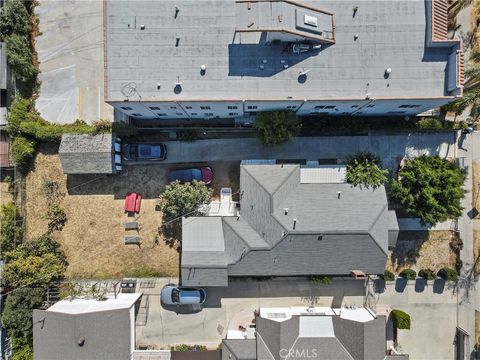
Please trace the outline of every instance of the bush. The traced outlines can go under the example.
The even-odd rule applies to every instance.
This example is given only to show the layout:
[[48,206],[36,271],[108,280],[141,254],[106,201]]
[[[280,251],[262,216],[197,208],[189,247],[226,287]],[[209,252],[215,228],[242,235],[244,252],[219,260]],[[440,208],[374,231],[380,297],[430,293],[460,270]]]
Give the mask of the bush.
[[465,178],[465,174],[454,164],[440,157],[423,155],[417,158],[407,161],[405,167],[399,170],[398,175],[398,180],[392,181],[392,197],[401,204],[408,214],[419,218],[422,225],[429,224],[434,225],[439,222],[445,221],[450,218],[455,218],[461,216],[462,210],[460,201],[464,196],[464,191],[462,188]]
[[387,180],[388,170],[381,168],[379,157],[372,153],[368,152],[361,152],[348,158],[346,179],[348,183],[352,184],[354,186],[362,186],[376,188],[384,184]]
[[391,314],[393,322],[394,327],[398,329],[410,329],[411,323],[410,315],[401,310],[395,309],[391,311]]
[[264,145],[273,145],[285,143],[293,138],[297,133],[299,123],[295,112],[289,110],[287,111],[271,111],[259,112],[256,117],[256,120],[253,126],[257,131],[257,136]]
[[40,288],[20,288],[8,295],[6,300],[4,309],[2,315],[2,324],[7,330],[9,335],[16,338],[28,338],[31,342],[32,336],[32,310],[41,306],[45,295],[45,290]]
[[111,133],[112,131],[112,122],[108,120],[104,119],[101,119],[93,123],[94,131],[95,134],[107,133]]
[[54,204],[49,206],[47,212],[47,216],[46,216],[49,221],[48,226],[49,231],[53,231],[56,230],[61,231],[65,225],[67,218],[65,211],[58,205]]
[[197,140],[199,139],[199,135],[197,131],[195,130],[182,130],[177,132],[177,140],[184,141],[192,141]]
[[404,269],[400,274],[400,276],[408,280],[415,280],[416,278],[417,272],[412,269]]
[[435,272],[430,269],[423,269],[419,271],[418,275],[423,278],[427,280],[435,280],[437,277],[435,273]]
[[20,127],[21,122],[32,122],[36,121],[40,118],[39,114],[35,111],[35,104],[33,100],[24,98],[20,96],[16,96],[13,101],[11,105],[7,116],[8,124],[7,130],[10,136],[14,137],[22,134]]
[[135,126],[122,122],[113,122],[112,125],[112,133],[119,136],[124,137],[129,137],[134,136],[138,134],[138,130]]
[[23,237],[23,230],[20,215],[18,210],[13,203],[9,203],[1,206],[0,211],[0,258],[3,258],[3,254],[14,249],[16,245],[21,244]]
[[444,123],[440,120],[438,118],[430,117],[425,117],[420,119],[417,123],[419,128],[422,129],[436,130],[440,130],[444,129]]
[[458,272],[453,269],[446,267],[443,268],[438,271],[438,276],[448,281],[458,281]]
[[387,270],[385,270],[384,274],[380,276],[384,281],[394,281],[395,279],[395,274]]
[[333,282],[333,280],[331,276],[312,275],[308,276],[307,279],[311,282],[324,285],[331,285]]
[[16,137],[11,144],[11,156],[15,165],[24,170],[28,167],[35,151],[35,145],[36,145],[34,141],[30,141],[23,137]]
[[34,66],[32,49],[29,37],[24,35],[14,34],[5,38],[5,42],[6,48],[7,60],[11,67],[15,75],[15,78],[21,82],[25,83],[34,81],[38,74],[38,69]]
[[182,344],[178,345],[171,347],[171,351],[178,351],[182,352],[187,351],[205,351],[207,350],[206,346],[202,345],[193,345]]
[[40,118],[35,121],[26,121],[19,124],[19,129],[21,133],[26,134],[39,141],[50,142],[57,142],[61,140],[62,135],[66,133],[81,134],[94,134],[106,128],[103,126],[97,129],[96,125],[89,125],[83,121],[79,120],[71,124],[62,125],[56,124],[51,124]]
[[16,350],[14,350],[11,360],[34,360],[33,351],[33,347],[29,344],[27,344]]
[[32,28],[31,23],[30,16],[25,6],[24,1],[20,0],[10,0],[5,2],[1,12],[0,13],[0,33],[3,40],[7,37],[15,33],[27,37],[29,36]]

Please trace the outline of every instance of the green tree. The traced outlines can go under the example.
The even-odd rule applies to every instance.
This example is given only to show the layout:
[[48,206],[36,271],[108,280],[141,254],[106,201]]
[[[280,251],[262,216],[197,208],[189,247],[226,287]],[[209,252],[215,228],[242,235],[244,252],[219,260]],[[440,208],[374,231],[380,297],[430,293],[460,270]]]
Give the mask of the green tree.
[[23,238],[23,230],[20,215],[18,210],[13,203],[1,205],[0,212],[0,258],[2,258],[4,253],[13,250],[15,246],[21,243]]
[[16,79],[23,83],[32,82],[38,74],[38,70],[33,63],[33,56],[32,49],[29,38],[18,34],[14,34],[5,38],[7,60],[14,72]]
[[19,168],[24,169],[29,165],[35,151],[35,142],[27,139],[23,137],[19,136],[20,137],[15,137],[11,145],[11,155],[14,162]]
[[434,225],[439,222],[445,221],[450,218],[456,218],[461,215],[462,209],[460,201],[464,196],[464,191],[462,187],[465,179],[465,175],[460,168],[453,163],[439,157],[422,155],[423,156],[407,161],[405,166],[398,173],[398,180],[392,181],[392,197],[402,205],[408,214],[419,217],[422,224],[429,224]]
[[271,111],[259,112],[256,117],[256,120],[253,126],[257,131],[257,135],[261,142],[266,145],[274,145],[284,143],[292,139],[297,133],[299,127],[299,123],[295,112],[290,110],[286,111]]
[[361,152],[347,159],[347,170],[346,181],[354,186],[362,186],[376,188],[384,184],[387,180],[388,170],[382,168],[379,157],[372,153],[368,152]]
[[13,34],[17,34],[22,35],[26,37],[30,36],[30,33],[32,28],[31,23],[31,19],[23,0],[9,0],[5,2],[5,3],[0,14],[0,32],[2,39],[4,39],[9,36]]
[[60,245],[48,236],[45,235],[35,240],[26,241],[13,250],[4,254],[5,262],[3,273],[4,279],[7,285],[11,287],[28,286],[33,285],[46,287],[52,281],[63,277],[67,265],[63,251],[60,249]]
[[20,339],[25,338],[31,341],[32,337],[32,310],[41,306],[45,295],[45,290],[41,288],[19,288],[7,296],[4,309],[2,315],[2,324],[7,329],[9,336]]
[[447,111],[452,111],[459,114],[471,106],[470,115],[477,119],[480,115],[480,49],[478,48],[471,52],[469,62],[469,66],[465,73],[466,80],[464,86],[464,90],[463,97],[459,98],[441,108]]
[[194,180],[190,183],[181,183],[176,181],[166,186],[164,193],[160,196],[161,202],[161,208],[164,220],[168,221],[183,215],[195,216],[201,212],[199,208],[202,205],[209,204],[213,193],[213,189],[208,188],[204,183]]

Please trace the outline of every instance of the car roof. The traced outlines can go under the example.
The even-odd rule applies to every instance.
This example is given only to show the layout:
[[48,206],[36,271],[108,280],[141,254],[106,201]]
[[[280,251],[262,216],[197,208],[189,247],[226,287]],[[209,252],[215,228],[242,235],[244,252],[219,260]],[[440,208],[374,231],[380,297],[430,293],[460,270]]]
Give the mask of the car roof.
[[201,295],[199,290],[190,290],[180,289],[180,294],[179,292],[180,299],[180,303],[185,304],[197,304],[201,302]]

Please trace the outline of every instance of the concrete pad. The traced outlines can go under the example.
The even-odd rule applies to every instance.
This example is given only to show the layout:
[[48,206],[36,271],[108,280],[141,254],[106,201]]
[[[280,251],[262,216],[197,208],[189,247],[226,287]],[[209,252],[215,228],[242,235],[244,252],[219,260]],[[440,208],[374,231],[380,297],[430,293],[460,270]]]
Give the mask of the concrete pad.
[[37,102],[37,109],[46,120],[56,123],[73,123],[77,118],[90,122],[103,118],[113,120],[113,111],[110,106],[104,103],[103,93],[104,79],[103,34],[103,3],[99,1],[87,0],[72,0],[66,1],[44,0],[36,8],[36,12],[39,18],[41,35],[35,40],[40,63],[41,79],[40,97]]

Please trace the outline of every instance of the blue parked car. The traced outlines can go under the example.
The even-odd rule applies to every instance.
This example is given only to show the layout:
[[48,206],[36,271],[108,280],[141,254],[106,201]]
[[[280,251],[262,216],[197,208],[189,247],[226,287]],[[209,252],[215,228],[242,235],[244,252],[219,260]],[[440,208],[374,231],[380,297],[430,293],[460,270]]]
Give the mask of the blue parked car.
[[124,148],[124,159],[132,161],[139,160],[150,160],[161,161],[166,159],[167,153],[167,149],[165,144],[161,143],[157,144],[126,144]]
[[197,304],[201,304],[205,301],[206,297],[206,293],[204,289],[200,288],[187,288],[176,286],[177,285],[168,284],[162,288],[161,293],[161,302],[166,305],[182,305]]

